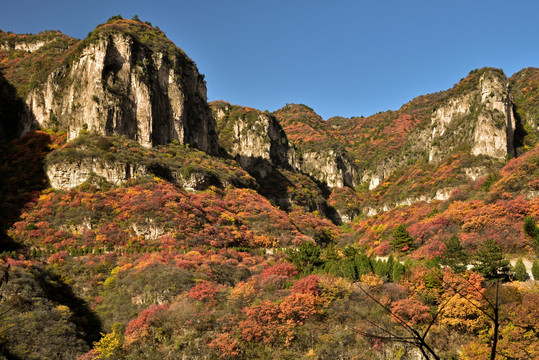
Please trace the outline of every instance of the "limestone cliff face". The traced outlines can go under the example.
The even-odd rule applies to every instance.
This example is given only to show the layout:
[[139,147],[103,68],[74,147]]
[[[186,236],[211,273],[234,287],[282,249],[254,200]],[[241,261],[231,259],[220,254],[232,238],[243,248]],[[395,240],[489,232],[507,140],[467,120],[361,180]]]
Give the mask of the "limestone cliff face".
[[[136,179],[148,176],[154,176],[155,169],[144,165],[126,162],[110,161],[106,161],[96,158],[86,158],[78,161],[67,161],[51,164],[46,167],[46,173],[51,187],[57,189],[68,190],[79,186],[85,182],[90,181],[96,182],[105,181],[111,184],[118,185],[130,179]],[[230,184],[226,182],[202,171],[193,171],[186,173],[175,171],[171,171],[169,180],[183,187],[183,189],[189,192],[206,189],[211,186],[227,187]]]
[[113,162],[106,162],[100,159],[86,159],[75,162],[65,162],[54,164],[47,166],[46,171],[51,188],[67,190],[78,186],[94,177],[100,178],[112,184],[117,185],[132,178],[148,175],[148,171],[145,167],[133,164]]
[[287,166],[288,150],[288,143],[285,135],[282,129],[274,118],[264,114],[257,116],[257,122],[252,124],[240,118],[234,123],[234,134],[237,140],[232,149],[231,153],[236,159],[242,167],[252,172],[257,172],[261,177],[265,177],[271,170],[273,166]]
[[398,168],[399,164],[394,158],[386,158],[379,163],[374,170],[367,170],[362,173],[361,182],[364,183],[368,183],[369,191],[375,188],[396,169]]
[[22,42],[5,42],[0,44],[0,49],[5,51],[16,50],[20,50],[29,52],[33,52],[38,50],[42,47],[48,43],[45,41],[40,41],[26,42],[20,41]]
[[503,76],[489,76],[486,74],[482,76],[480,83],[481,101],[483,108],[478,117],[478,122],[474,137],[474,141],[472,151],[472,155],[485,155],[499,159],[504,158],[508,155],[515,155],[514,142],[514,134],[516,126],[512,99],[509,90],[509,86],[508,79]]
[[272,115],[253,109],[232,105],[222,102],[213,102],[212,107],[219,128],[220,144],[225,151],[236,159],[241,166],[249,172],[262,178],[271,172],[273,168],[278,166],[286,168],[290,168],[290,161],[293,157],[286,135],[277,120]]
[[516,126],[511,97],[509,93],[509,81],[502,72],[486,69],[482,73],[474,87],[460,95],[450,98],[443,104],[435,110],[430,120],[431,130],[430,138],[427,143],[427,148],[429,156],[429,161],[438,161],[461,144],[470,145],[472,155],[483,155],[501,160],[508,155],[514,155],[514,131]]
[[195,65],[185,54],[146,25],[127,23],[136,30],[102,30],[98,27],[90,38],[82,42],[74,52],[78,52],[74,59],[52,73],[44,84],[30,93],[26,101],[30,110],[29,117],[37,124],[67,130],[69,140],[75,138],[83,129],[106,135],[124,135],[147,147],[163,144],[175,140],[188,144],[210,153],[217,152],[217,134],[214,120],[206,100],[206,88],[203,76],[199,74]]
[[309,151],[302,152],[301,156],[297,157],[293,164],[297,170],[310,175],[318,181],[325,182],[330,188],[347,186],[354,187],[355,170],[351,160],[343,154],[331,150]]
[[[408,133],[405,146],[398,155],[382,159],[371,169],[364,171],[361,175],[361,182],[369,184],[369,189],[373,189],[380,184],[392,173],[397,169],[425,157],[432,163],[438,163],[448,156],[458,151],[468,150],[471,155],[503,160],[507,155],[515,155],[514,138],[516,124],[511,93],[509,87],[509,82],[505,75],[499,70],[486,68],[472,72],[469,76],[447,92],[437,102],[430,116],[423,120],[424,125]],[[474,166],[464,171],[472,181],[484,175],[485,169]]]
[[273,115],[253,109],[228,104],[220,100],[211,104],[218,126],[221,147],[235,158],[244,169],[262,178],[271,172],[274,167],[282,167],[304,173],[321,182],[325,182],[330,187],[353,186],[354,182],[355,172],[351,161],[342,150],[338,151],[322,146],[318,149],[309,149],[301,150],[290,146],[285,131],[277,119]]

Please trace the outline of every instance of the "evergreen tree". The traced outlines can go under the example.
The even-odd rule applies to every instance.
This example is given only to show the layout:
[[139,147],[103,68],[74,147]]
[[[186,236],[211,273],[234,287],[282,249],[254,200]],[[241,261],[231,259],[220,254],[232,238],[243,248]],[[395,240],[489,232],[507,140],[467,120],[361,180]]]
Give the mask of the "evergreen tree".
[[441,264],[448,266],[454,271],[458,273],[464,272],[466,270],[468,262],[468,256],[458,236],[454,235],[445,242],[446,250],[441,259]]
[[527,216],[524,220],[523,226],[524,232],[532,238],[533,242],[533,246],[537,254],[539,254],[539,228],[536,224],[534,220],[531,216]]
[[348,245],[344,248],[343,253],[346,258],[353,259],[358,255],[358,250],[354,247],[350,245]]
[[532,216],[526,216],[528,217],[524,218],[523,226],[525,233],[534,238],[538,236],[539,234],[539,230]]
[[374,271],[372,262],[371,261],[365,254],[357,254],[354,260],[355,267],[358,275],[358,278],[365,274],[371,273]]
[[539,280],[539,259],[535,259],[532,265],[532,270],[531,268],[532,275],[534,279],[535,280]]
[[392,280],[395,282],[399,282],[402,278],[405,272],[405,266],[399,262],[398,261],[394,263],[392,274]]
[[501,248],[496,243],[494,239],[487,239],[479,248],[476,253],[474,259],[474,270],[481,274],[486,280],[500,279],[507,281],[511,272],[510,263],[503,255]]
[[515,279],[522,282],[527,280],[528,278],[528,274],[525,266],[523,262],[522,258],[519,258],[516,263],[514,267]]
[[410,235],[406,228],[406,224],[400,224],[393,229],[392,236],[390,243],[392,250],[402,252],[408,251],[413,248],[413,239]]
[[392,255],[390,255],[386,264],[385,264],[388,281],[393,281],[393,276],[392,278],[393,272],[393,270],[396,262],[394,256]]
[[341,260],[341,257],[332,243],[325,248],[323,256],[326,262],[337,262]]
[[298,270],[305,274],[309,274],[313,272],[316,268],[324,264],[324,261],[320,258],[321,252],[320,248],[311,242],[307,242],[302,244],[298,249],[292,249],[287,252],[288,260],[294,264]]

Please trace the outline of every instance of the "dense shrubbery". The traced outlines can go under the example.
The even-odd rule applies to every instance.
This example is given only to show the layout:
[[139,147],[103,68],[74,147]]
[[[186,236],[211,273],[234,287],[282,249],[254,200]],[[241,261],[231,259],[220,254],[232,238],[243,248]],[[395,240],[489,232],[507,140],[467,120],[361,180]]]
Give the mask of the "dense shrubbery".
[[[20,35],[19,34],[7,33],[0,31],[0,45],[5,45],[9,48],[4,50],[0,48],[0,70],[11,84],[17,88],[19,97],[24,98],[29,93],[32,88],[44,82],[49,74],[58,67],[65,55],[66,51],[74,46],[78,41],[57,31],[45,31],[38,34]],[[23,48],[16,50],[14,46],[19,45],[31,47],[40,44],[44,44],[35,51],[28,51]]]
[[177,248],[204,244],[216,247],[231,246],[271,247],[302,243],[310,240],[305,234],[315,237],[323,235],[332,240],[338,232],[337,228],[328,221],[297,209],[289,215],[273,206],[264,198],[252,190],[242,189],[231,189],[223,191],[215,188],[202,193],[190,194],[171,184],[160,180],[144,180],[135,185],[129,185],[100,191],[94,188],[65,191],[46,191],[42,195],[11,229],[10,235],[19,242],[42,249],[57,249],[70,250],[78,247],[89,252],[101,248],[110,250],[115,248],[124,250]]
[[343,148],[336,134],[331,133],[330,129],[320,116],[316,114],[313,110],[307,106],[300,104],[289,104],[273,113],[278,120],[285,131],[289,139],[300,152],[311,151],[320,151],[335,150]]
[[[404,266],[391,257],[386,261],[375,260],[352,246],[341,250],[329,247],[321,251],[315,246],[306,244],[288,255],[297,266],[282,261],[283,255],[259,255],[227,249],[215,250],[194,249],[188,252],[165,251],[149,254],[64,256],[49,260],[52,272],[70,274],[64,281],[85,284],[84,288],[96,289],[87,294],[96,314],[104,320],[104,335],[84,357],[90,360],[109,352],[119,359],[158,358],[203,355],[213,358],[273,358],[277,355],[297,358],[307,353],[323,357],[345,357],[372,358],[376,352],[396,346],[392,351],[411,353],[411,347],[388,344],[375,337],[380,327],[386,327],[396,334],[403,335],[406,330],[372,300],[377,298],[410,326],[422,332],[430,325],[427,340],[443,358],[452,358],[462,347],[468,356],[477,356],[478,347],[488,347],[492,323],[483,314],[490,309],[485,299],[493,300],[494,289],[475,273],[456,274],[449,270],[409,261]],[[531,328],[521,332],[521,327],[539,321],[534,303],[539,295],[537,287],[509,284],[499,288],[503,317],[500,326],[499,352],[538,354],[534,339],[538,330]],[[3,344],[18,354],[20,350],[9,337]],[[35,358],[45,358],[49,347],[44,346]],[[73,341],[67,333],[59,334],[58,341]],[[70,347],[71,352],[87,351],[83,342],[79,347]],[[18,273],[23,263],[9,260]],[[306,271],[308,262],[312,271],[300,273],[296,266]],[[27,329],[34,329],[38,325],[27,322]],[[430,326],[433,314],[437,314],[437,320]],[[36,316],[36,308],[26,316]],[[57,311],[68,311],[59,306]]]

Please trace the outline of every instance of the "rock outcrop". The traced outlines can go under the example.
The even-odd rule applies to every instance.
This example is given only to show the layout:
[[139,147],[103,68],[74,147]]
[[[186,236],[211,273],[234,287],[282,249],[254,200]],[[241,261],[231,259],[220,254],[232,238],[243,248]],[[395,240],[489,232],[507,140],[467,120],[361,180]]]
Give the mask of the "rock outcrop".
[[249,108],[231,105],[220,100],[211,104],[218,126],[221,147],[230,155],[245,169],[258,177],[262,178],[269,174],[274,167],[290,168],[290,162],[293,158],[293,153],[289,146],[286,134],[273,115]]
[[309,151],[302,152],[300,156],[296,156],[296,159],[293,163],[294,168],[313,177],[316,180],[326,183],[328,187],[353,187],[355,182],[355,170],[351,160],[342,152],[338,152],[334,150],[330,149],[329,150]]
[[85,182],[93,179],[98,180],[102,179],[114,185],[117,185],[132,178],[137,178],[149,174],[146,167],[134,164],[127,163],[109,162],[94,158],[89,158],[75,162],[65,162],[49,165],[46,169],[46,173],[52,188],[67,190],[78,186]]
[[[131,179],[138,179],[149,176],[160,176],[163,168],[157,169],[154,167],[130,162],[104,161],[103,159],[90,157],[75,161],[67,161],[46,165],[46,172],[50,186],[56,189],[68,190],[77,187],[86,182],[97,184],[103,181],[113,185],[118,185]],[[231,184],[226,181],[201,170],[186,171],[182,172],[165,169],[168,173],[167,180],[171,181],[183,187],[184,190],[191,192],[198,190],[204,190],[211,186],[225,187]]]
[[341,187],[346,186],[353,187],[355,184],[356,170],[352,159],[337,139],[331,133],[330,126],[312,109],[302,104],[289,104],[274,113],[288,136],[293,140],[296,153],[295,158],[290,161],[294,169],[309,175],[318,181],[325,183],[330,187]]
[[[366,183],[371,190],[380,184],[397,169],[423,159],[432,163],[438,163],[448,156],[458,151],[467,152],[471,155],[500,160],[515,155],[515,130],[517,126],[508,79],[500,70],[488,68],[473,71],[453,88],[438,95],[439,99],[435,100],[432,111],[422,111],[431,115],[420,120],[418,124],[423,125],[409,131],[399,153],[390,157],[382,158],[372,167],[363,171],[361,175],[361,182]],[[474,180],[482,171],[470,171],[469,177]],[[401,112],[406,112],[406,106],[402,106]]]
[[211,104],[218,126],[221,147],[238,161],[243,168],[259,177],[265,177],[276,167],[282,167],[306,174],[330,187],[354,186],[355,173],[352,162],[343,149],[338,146],[334,149],[326,144],[322,144],[318,149],[307,147],[296,148],[289,145],[288,139],[284,129],[274,115],[254,109],[234,105],[221,101],[216,101]]
[[450,151],[463,144],[471,144],[471,155],[483,155],[501,160],[508,155],[514,155],[513,137],[516,125],[511,98],[509,91],[509,82],[503,73],[492,69],[484,69],[472,88],[460,95],[447,99],[445,103],[436,109],[431,118],[431,125],[432,131],[428,145],[429,161],[438,161]]
[[106,135],[124,135],[139,142],[143,146],[149,147],[177,140],[210,153],[217,152],[217,134],[214,120],[206,100],[206,88],[203,75],[199,74],[194,62],[168,40],[162,32],[143,23],[129,20],[120,20],[97,27],[90,36],[79,44],[66,59],[66,63],[49,75],[45,83],[33,90],[26,99],[30,111],[28,116],[35,124],[67,130],[69,140],[77,137],[81,130],[87,130]]

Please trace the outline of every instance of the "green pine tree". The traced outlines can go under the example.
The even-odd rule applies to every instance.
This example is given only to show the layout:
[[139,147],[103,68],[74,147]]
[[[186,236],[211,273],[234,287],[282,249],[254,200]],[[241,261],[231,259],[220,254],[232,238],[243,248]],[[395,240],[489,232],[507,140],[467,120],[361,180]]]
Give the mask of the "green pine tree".
[[410,235],[406,228],[406,224],[400,224],[393,229],[392,236],[390,243],[392,250],[402,252],[407,252],[413,248],[413,239]]
[[525,233],[532,238],[533,242],[533,246],[537,254],[539,254],[539,228],[536,224],[532,216],[526,216],[528,217],[524,218],[523,227]]
[[393,276],[392,278],[393,272],[393,270],[396,262],[394,256],[392,255],[390,255],[386,264],[386,274],[387,272],[388,281],[393,281]]
[[321,258],[321,248],[310,242],[302,244],[298,249],[291,249],[287,252],[287,256],[288,260],[294,264],[298,270],[304,274],[310,274],[317,268],[324,264],[324,262]]
[[515,264],[514,269],[515,276],[516,280],[517,280],[522,282],[527,280],[528,278],[528,274],[522,258],[519,258]]
[[474,257],[474,270],[481,274],[486,280],[500,279],[506,281],[507,281],[511,273],[510,262],[504,257],[501,249],[493,239],[487,239],[478,249]]
[[534,279],[535,280],[539,280],[539,259],[535,259],[532,265],[532,270],[531,268],[532,275]]
[[468,263],[468,256],[458,236],[454,235],[445,242],[446,250],[441,259],[440,260],[441,264],[448,266],[454,271],[458,273],[464,272],[466,270]]
[[358,278],[365,274],[371,273],[374,271],[372,262],[371,261],[365,254],[359,254],[354,258],[354,262],[358,276]]
[[398,261],[394,263],[392,274],[392,280],[395,282],[399,282],[402,278],[405,272],[405,266],[399,262]]

